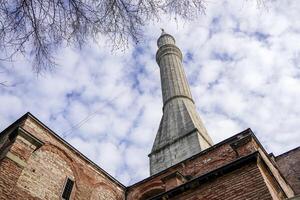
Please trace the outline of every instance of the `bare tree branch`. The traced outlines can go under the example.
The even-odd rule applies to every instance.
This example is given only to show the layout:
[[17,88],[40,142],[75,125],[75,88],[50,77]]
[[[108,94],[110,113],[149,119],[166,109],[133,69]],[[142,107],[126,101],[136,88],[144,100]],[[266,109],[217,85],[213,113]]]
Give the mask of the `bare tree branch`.
[[16,0],[12,1],[4,0],[0,0],[0,48],[3,54],[0,60],[12,61],[15,56],[21,54],[33,60],[33,70],[38,73],[46,70],[50,70],[56,65],[54,57],[54,52],[64,45],[82,47],[90,37],[95,40],[100,35],[107,35],[114,49],[122,48],[126,48],[130,40],[137,43],[141,37],[142,27],[150,20],[158,19],[162,13],[181,17],[185,19],[191,19],[205,12],[204,0],[101,0]]
[[6,83],[5,85],[6,81],[2,81],[4,82],[0,82],[0,85],[3,86],[7,87]]

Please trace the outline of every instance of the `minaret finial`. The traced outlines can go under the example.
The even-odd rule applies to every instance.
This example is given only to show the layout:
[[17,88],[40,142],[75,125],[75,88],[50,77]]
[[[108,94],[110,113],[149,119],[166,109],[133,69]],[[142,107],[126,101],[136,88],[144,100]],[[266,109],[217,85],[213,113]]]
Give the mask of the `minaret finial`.
[[160,28],[162,32],[161,33],[160,37],[158,39],[157,44],[159,48],[164,45],[167,44],[171,44],[175,45],[175,41],[174,37],[164,31],[166,30],[162,28]]

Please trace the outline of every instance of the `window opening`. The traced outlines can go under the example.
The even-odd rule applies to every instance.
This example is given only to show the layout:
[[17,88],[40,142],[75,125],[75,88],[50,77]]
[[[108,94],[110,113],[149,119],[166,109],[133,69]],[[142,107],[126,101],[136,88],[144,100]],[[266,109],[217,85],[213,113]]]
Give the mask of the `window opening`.
[[65,200],[69,200],[71,195],[72,190],[74,183],[74,181],[69,178],[67,178],[67,181],[66,181],[64,189],[62,194],[62,198]]

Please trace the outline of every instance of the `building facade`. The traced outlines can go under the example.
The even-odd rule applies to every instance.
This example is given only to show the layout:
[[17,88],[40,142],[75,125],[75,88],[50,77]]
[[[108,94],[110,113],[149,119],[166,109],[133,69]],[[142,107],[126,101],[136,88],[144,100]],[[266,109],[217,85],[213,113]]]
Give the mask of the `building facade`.
[[[124,199],[125,192],[125,187],[94,163],[87,158],[48,128],[30,113],[27,113],[13,124],[2,132],[0,140],[0,150],[1,154],[0,169],[0,199],[72,199],[102,199],[100,200]],[[70,198],[63,198],[63,193],[69,188],[66,188],[68,180],[74,183],[71,189],[71,193],[65,196]]]
[[175,39],[164,31],[158,40],[158,50],[156,59],[160,68],[163,99],[163,114],[157,134],[149,157],[150,161],[150,177],[127,187],[123,185],[65,141],[30,113],[27,113],[0,133],[0,199],[14,199],[18,200],[31,199],[37,200],[48,199],[118,200],[173,199],[177,200],[216,199],[296,199],[300,193],[300,147],[275,157],[268,154],[250,129],[245,130],[215,145],[206,130],[197,112],[182,65],[182,54],[180,50],[175,44]]

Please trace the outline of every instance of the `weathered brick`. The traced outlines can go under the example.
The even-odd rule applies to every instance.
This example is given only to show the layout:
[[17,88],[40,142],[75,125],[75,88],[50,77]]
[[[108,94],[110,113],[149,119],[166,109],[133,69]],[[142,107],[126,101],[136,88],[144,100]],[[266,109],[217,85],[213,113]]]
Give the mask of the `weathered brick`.
[[299,147],[276,157],[276,162],[277,164],[279,169],[289,183],[292,187],[297,195],[300,194],[300,147]]
[[29,199],[60,199],[62,194],[63,189],[67,176],[76,181],[72,191],[71,199],[103,199],[114,200],[123,199],[125,188],[117,182],[108,176],[105,172],[74,149],[69,146],[55,135],[34,118],[29,115],[25,120],[21,128],[44,143],[40,148],[36,148],[30,141],[19,134],[16,137],[9,149],[10,154],[25,162],[26,166],[22,166],[5,156],[0,162],[0,199],[14,199],[18,200]]

